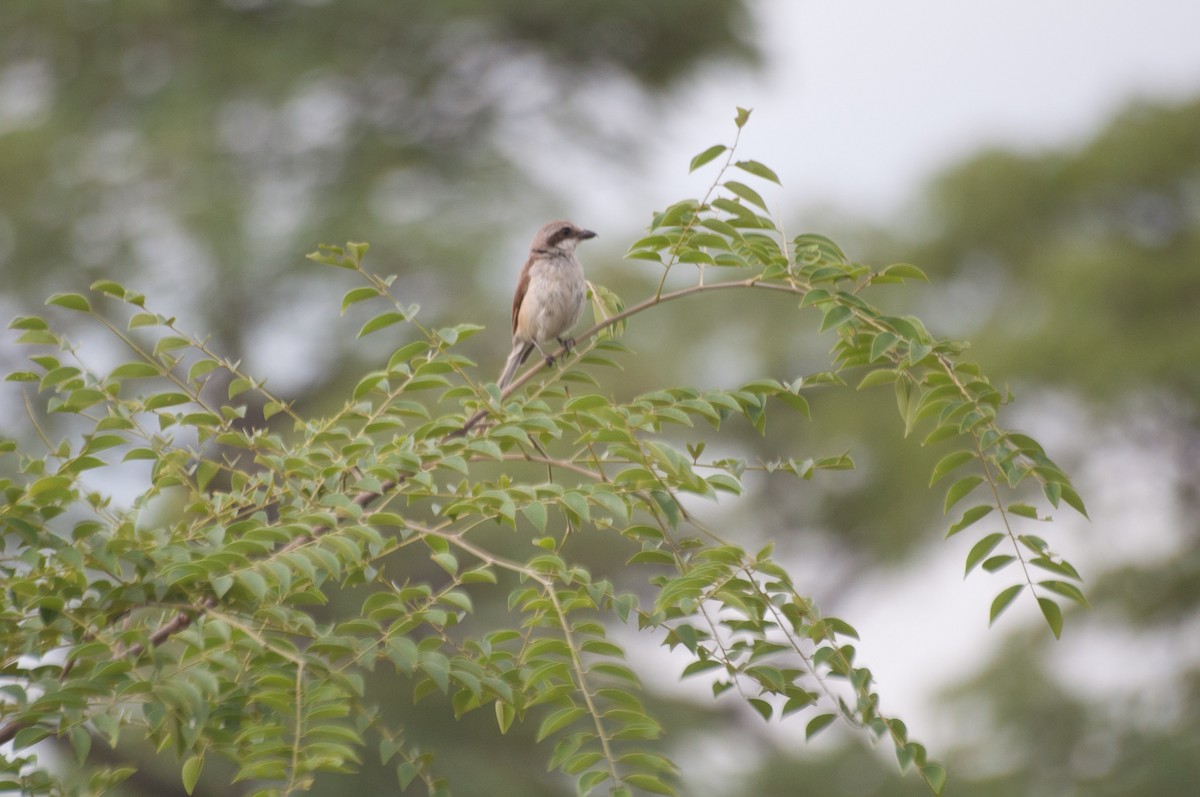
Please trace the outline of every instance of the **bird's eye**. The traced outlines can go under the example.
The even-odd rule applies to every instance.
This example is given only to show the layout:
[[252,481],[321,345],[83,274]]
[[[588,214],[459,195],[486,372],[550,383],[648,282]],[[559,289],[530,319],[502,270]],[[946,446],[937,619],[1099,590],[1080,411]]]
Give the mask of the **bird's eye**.
[[563,226],[565,227],[560,228],[557,235],[561,238],[565,238],[569,237],[572,232],[572,228],[568,226]]

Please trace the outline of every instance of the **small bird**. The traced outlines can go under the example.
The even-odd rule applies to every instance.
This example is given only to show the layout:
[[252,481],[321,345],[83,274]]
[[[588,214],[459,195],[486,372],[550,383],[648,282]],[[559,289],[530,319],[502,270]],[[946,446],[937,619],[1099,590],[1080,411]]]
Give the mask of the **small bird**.
[[512,350],[498,383],[501,390],[511,381],[517,370],[535,347],[550,366],[554,360],[541,345],[554,339],[569,351],[575,340],[565,336],[578,322],[585,304],[586,282],[583,268],[574,253],[579,242],[596,237],[596,233],[579,227],[568,221],[550,221],[542,226],[533,239],[529,257],[521,271],[512,306]]

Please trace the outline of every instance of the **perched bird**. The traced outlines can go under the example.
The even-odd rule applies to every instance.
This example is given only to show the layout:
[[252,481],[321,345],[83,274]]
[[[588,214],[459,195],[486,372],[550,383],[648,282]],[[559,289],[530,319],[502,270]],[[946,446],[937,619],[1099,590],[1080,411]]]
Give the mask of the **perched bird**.
[[595,237],[596,233],[579,227],[568,221],[551,221],[542,226],[533,239],[529,256],[521,271],[512,306],[512,349],[498,384],[502,390],[512,379],[517,369],[536,347],[550,366],[554,360],[543,347],[544,342],[556,341],[569,351],[574,339],[565,336],[578,322],[585,304],[586,282],[583,269],[574,252],[579,242]]

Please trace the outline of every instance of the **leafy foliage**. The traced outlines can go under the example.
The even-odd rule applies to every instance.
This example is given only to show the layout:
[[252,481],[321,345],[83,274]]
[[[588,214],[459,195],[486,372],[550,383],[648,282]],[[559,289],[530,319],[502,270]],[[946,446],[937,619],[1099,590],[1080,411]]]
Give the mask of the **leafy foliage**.
[[[39,455],[4,444],[16,473],[3,479],[6,595],[0,614],[5,650],[1,740],[13,742],[0,787],[52,794],[81,784],[59,784],[28,750],[38,740],[62,736],[85,762],[94,736],[115,745],[123,729],[138,728],[157,749],[175,752],[189,793],[214,755],[229,759],[261,795],[305,791],[320,773],[353,773],[371,750],[394,769],[401,789],[419,782],[430,795],[450,793],[434,757],[383,717],[365,679],[379,667],[411,681],[415,700],[446,694],[455,716],[490,707],[503,734],[517,722],[535,722],[552,768],[575,780],[577,792],[675,794],[676,766],[649,743],[664,732],[639,695],[639,677],[609,630],[619,624],[653,635],[682,656],[681,676],[709,678],[714,696],[733,694],[766,720],[802,712],[810,737],[839,719],[893,745],[899,762],[940,794],[947,775],[899,720],[882,713],[870,670],[857,661],[853,626],[819,611],[768,548],[748,552],[711,527],[683,499],[743,495],[748,471],[804,481],[854,466],[846,454],[765,463],[705,455],[705,440],[678,448],[669,432],[744,422],[764,433],[769,413],[809,413],[810,390],[892,384],[906,432],[922,431],[924,442],[961,441],[934,467],[933,482],[955,475],[944,499],[947,512],[982,486],[989,497],[965,510],[950,535],[992,518],[1000,529],[983,535],[968,556],[967,569],[1020,569],[1019,581],[998,593],[991,619],[1027,590],[1037,599],[1056,637],[1063,619],[1055,598],[1084,602],[1075,569],[1017,523],[1044,519],[1017,491],[1036,483],[1050,504],[1084,508],[1069,480],[1033,439],[999,426],[998,408],[1007,400],[953,342],[934,339],[917,318],[886,315],[862,297],[875,287],[923,277],[908,263],[875,270],[850,260],[834,242],[813,233],[786,240],[748,179],[779,181],[768,166],[734,159],[737,141],[697,155],[693,169],[727,156],[707,194],[660,211],[628,256],[662,265],[659,289],[633,307],[600,286],[591,286],[596,322],[554,371],[539,361],[501,392],[456,348],[480,326],[425,327],[418,311],[363,265],[367,245],[323,246],[311,259],[351,272],[363,282],[344,294],[343,309],[365,301],[383,304],[358,335],[405,332],[408,337],[381,368],[361,376],[338,409],[320,417],[304,416],[255,377],[151,308],[143,295],[108,279],[94,283],[91,296],[58,293],[47,304],[92,319],[128,349],[130,361],[96,372],[49,320],[27,315],[10,324],[38,353],[9,380],[37,385],[49,413],[73,418],[71,430]],[[788,293],[835,338],[830,370],[783,381],[764,377],[731,389],[663,388],[620,402],[600,392],[597,374],[626,353],[618,335],[626,318],[716,290]],[[127,508],[94,486],[93,473],[129,464],[149,467],[147,489]],[[574,550],[595,537],[629,549],[628,565],[610,578],[593,572]],[[362,595],[357,617],[331,619],[323,609],[333,593]],[[124,769],[95,769],[85,788],[100,790],[130,774]],[[697,283],[667,292],[667,275],[690,266]]]

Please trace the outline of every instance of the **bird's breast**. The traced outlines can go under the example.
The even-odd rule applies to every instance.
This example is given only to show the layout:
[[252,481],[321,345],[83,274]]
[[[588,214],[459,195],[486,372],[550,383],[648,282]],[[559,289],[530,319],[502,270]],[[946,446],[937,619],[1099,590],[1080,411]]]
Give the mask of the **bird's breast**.
[[535,261],[530,270],[530,281],[520,311],[520,325],[532,339],[543,340],[560,337],[577,323],[583,307],[586,290],[586,284],[582,268],[573,258],[557,258]]

